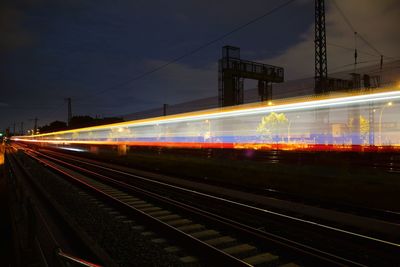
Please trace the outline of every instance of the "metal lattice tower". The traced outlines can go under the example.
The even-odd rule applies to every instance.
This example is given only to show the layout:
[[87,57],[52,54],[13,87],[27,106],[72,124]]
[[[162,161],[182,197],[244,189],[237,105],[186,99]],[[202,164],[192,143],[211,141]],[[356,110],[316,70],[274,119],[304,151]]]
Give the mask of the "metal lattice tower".
[[218,68],[219,73],[218,78],[219,100],[219,106],[223,107],[226,106],[239,105],[244,103],[244,79],[250,79],[257,80],[258,82],[259,95],[262,101],[267,101],[272,99],[272,83],[279,83],[284,81],[284,69],[280,67],[265,64],[241,59],[240,56],[240,47],[224,46],[222,49],[222,57],[218,62],[219,67]]
[[315,41],[314,39],[315,45],[315,93],[323,93],[328,91],[328,81],[327,58],[326,39],[325,16],[325,5],[324,0],[315,0]]

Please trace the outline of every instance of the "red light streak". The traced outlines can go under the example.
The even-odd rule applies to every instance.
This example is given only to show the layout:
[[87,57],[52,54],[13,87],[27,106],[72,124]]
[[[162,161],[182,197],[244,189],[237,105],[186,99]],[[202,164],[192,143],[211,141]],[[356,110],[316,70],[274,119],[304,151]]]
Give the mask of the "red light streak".
[[328,144],[280,144],[272,143],[268,144],[264,143],[260,144],[242,143],[213,143],[191,142],[136,142],[114,141],[55,141],[33,140],[19,140],[23,142],[42,144],[45,145],[46,143],[55,144],[63,146],[69,146],[74,144],[83,145],[102,145],[113,146],[124,145],[134,147],[155,147],[176,148],[199,149],[236,149],[269,150],[300,151],[305,151],[316,152],[320,151],[345,152],[345,151],[352,152],[400,152],[400,145],[390,146],[380,146],[358,145]]

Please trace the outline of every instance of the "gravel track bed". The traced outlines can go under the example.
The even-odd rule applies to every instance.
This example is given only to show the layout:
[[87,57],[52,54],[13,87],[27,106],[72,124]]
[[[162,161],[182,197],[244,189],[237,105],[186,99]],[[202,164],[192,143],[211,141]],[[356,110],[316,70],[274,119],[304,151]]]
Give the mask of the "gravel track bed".
[[166,252],[165,248],[173,246],[142,225],[129,218],[124,216],[114,209],[100,202],[94,197],[73,185],[56,175],[19,151],[18,156],[28,172],[35,175],[35,180],[52,196],[52,200],[57,202],[64,207],[66,212],[85,230],[92,239],[102,247],[119,266],[198,266],[198,264],[185,264],[179,259],[188,255],[179,251],[173,254]]

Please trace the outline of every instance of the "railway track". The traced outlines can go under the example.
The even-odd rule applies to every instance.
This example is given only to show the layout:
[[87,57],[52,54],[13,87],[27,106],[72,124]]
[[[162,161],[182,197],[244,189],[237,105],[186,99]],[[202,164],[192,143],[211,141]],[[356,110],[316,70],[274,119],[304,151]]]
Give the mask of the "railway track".
[[[112,171],[118,176],[125,175],[124,173],[98,166],[96,171],[93,165],[89,168],[81,167],[82,163],[75,162],[75,164],[32,150],[26,150],[28,155],[60,174],[95,196],[100,201],[112,206],[118,211],[115,215],[125,217],[133,216],[138,217],[173,240],[177,240],[185,245],[179,245],[195,252],[195,257],[188,256],[185,260],[189,263],[198,262],[217,265],[226,264],[230,266],[339,266],[343,265],[366,266],[362,263],[326,252],[321,250],[259,230],[194,206],[176,201],[164,196],[126,183],[101,173],[108,173]],[[171,246],[168,250],[173,251],[180,247]]]
[[[169,194],[174,197],[180,192],[196,194],[199,197],[204,196],[205,198],[220,200],[228,203],[228,200],[233,200],[232,203],[237,204],[235,208],[242,206],[257,211],[257,210],[266,213],[269,211],[262,208],[261,210],[259,205],[255,205],[249,202],[238,202],[233,199],[226,199],[226,196],[207,193],[203,193],[199,190],[194,191],[181,186],[176,186],[157,181],[153,179],[142,176],[129,172],[129,170],[121,170],[115,165],[105,165],[101,162],[95,161],[80,157],[61,153],[50,150],[44,150],[44,153],[54,158],[60,158],[71,163],[76,164],[86,169],[95,170],[99,168],[108,175],[118,175],[117,179],[130,183],[134,182],[138,186],[149,188],[149,190],[154,190],[159,189],[161,184],[164,188],[175,189],[177,190]],[[392,226],[400,224],[400,214],[395,212],[384,210],[353,206],[346,205],[345,207],[339,203],[316,203],[315,199],[312,203],[305,202],[301,199],[293,198],[294,199],[289,198],[295,203],[305,204],[307,206],[321,208],[330,211],[359,216],[362,216],[359,218],[378,219],[380,222],[388,224],[384,228],[392,230]],[[394,232],[386,231],[383,232],[389,233],[391,234],[378,233],[374,233],[376,238],[388,239],[396,242],[399,240],[395,238]],[[300,216],[300,218],[307,219],[318,223],[319,221],[309,216]],[[297,214],[286,211],[285,214],[291,216],[295,221]],[[326,222],[327,226],[331,226],[335,227],[335,223],[330,223]],[[272,195],[273,198],[281,199],[279,193],[277,196]],[[371,229],[365,230],[369,235],[372,235]],[[159,187],[150,188],[150,187],[151,183]],[[347,230],[351,230],[351,227],[347,227]],[[358,231],[362,233],[362,229],[358,229]],[[220,187],[224,188],[226,187],[221,185]]]
[[[111,259],[107,255],[103,254],[92,244],[87,243],[84,234],[75,227],[73,223],[51,199],[45,190],[32,179],[12,152],[7,151],[6,163],[7,167],[7,177],[9,185],[9,196],[10,212],[13,222],[13,234],[15,239],[14,250],[15,262],[16,266],[80,266],[101,267],[100,265],[90,262],[89,260],[99,261],[100,259],[109,266],[114,266]],[[62,230],[61,232],[54,228],[55,224]],[[70,245],[72,241],[75,245],[73,250]]]
[[[224,188],[228,188],[241,191],[291,202],[304,204],[304,205],[342,212],[348,214],[352,214],[364,217],[376,219],[397,224],[400,223],[400,213],[394,210],[382,209],[362,206],[345,202],[309,197],[305,195],[298,195],[269,188],[262,188],[244,184],[237,185],[230,183],[224,183],[207,180],[207,184],[215,185]],[[397,165],[400,169],[400,156],[392,155],[382,159],[373,159],[368,165],[365,161],[363,167],[367,166],[390,172],[396,172],[395,169]],[[82,155],[76,156],[70,153],[66,158],[64,153],[56,152],[53,150],[44,149],[44,153],[53,155],[56,157],[63,157],[68,160],[75,159],[88,161],[88,159],[81,156]],[[264,154],[263,160],[267,162],[271,159],[281,161],[283,157],[280,153],[282,151],[271,151],[268,153]],[[118,169],[118,166],[113,166],[110,168]],[[296,162],[288,162],[286,163],[297,164]],[[380,167],[376,167],[375,165],[380,165]],[[97,161],[100,165],[102,163]]]

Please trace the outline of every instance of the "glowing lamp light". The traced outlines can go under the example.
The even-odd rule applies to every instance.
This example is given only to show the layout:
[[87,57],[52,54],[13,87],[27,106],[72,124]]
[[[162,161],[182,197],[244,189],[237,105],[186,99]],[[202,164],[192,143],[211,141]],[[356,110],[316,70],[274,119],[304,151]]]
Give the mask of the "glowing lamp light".
[[211,135],[211,133],[210,132],[206,132],[203,137],[206,141],[207,140],[210,139]]

